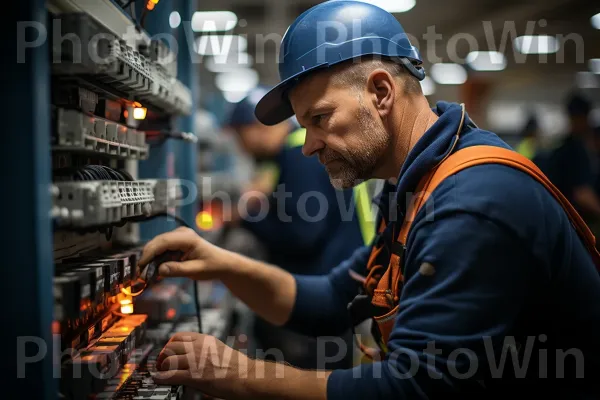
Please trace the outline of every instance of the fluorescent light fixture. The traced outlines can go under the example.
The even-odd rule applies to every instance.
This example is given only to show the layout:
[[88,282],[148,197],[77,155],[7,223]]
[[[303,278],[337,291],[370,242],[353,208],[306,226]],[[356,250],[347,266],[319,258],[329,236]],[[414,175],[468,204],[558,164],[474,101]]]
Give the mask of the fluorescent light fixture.
[[431,95],[435,93],[435,84],[433,80],[428,76],[427,76],[421,81],[420,82],[423,94],[427,96]]
[[590,71],[594,73],[595,74],[600,74],[600,58],[596,58],[594,59],[590,59],[588,63]]
[[597,76],[591,72],[587,71],[581,71],[577,72],[576,79],[577,86],[581,89],[592,89],[600,87]]
[[592,26],[596,29],[600,29],[600,13],[597,14],[591,17],[591,22]]
[[225,56],[237,53],[244,53],[247,49],[247,40],[244,36],[234,35],[203,35],[198,38],[196,43],[197,45],[197,53],[201,55]]
[[408,11],[414,7],[416,3],[415,0],[358,0],[360,1],[374,5],[379,7],[391,13],[400,13]]
[[173,29],[178,28],[181,22],[181,18],[180,14],[176,11],[172,11],[169,17],[169,23],[171,28]]
[[527,108],[521,103],[504,102],[500,101],[501,102],[496,101],[489,104],[487,108],[487,122],[491,128],[500,131],[512,132],[519,131],[523,127],[527,120]]
[[468,54],[465,60],[469,65],[473,69],[477,71],[498,71],[506,69],[507,62],[506,58],[503,53],[495,51],[473,51]]
[[440,84],[453,85],[459,85],[465,83],[467,79],[467,72],[463,66],[458,64],[452,63],[440,63],[432,65],[431,70],[431,75],[434,81]]
[[556,53],[559,49],[560,46],[558,41],[555,37],[546,35],[526,35],[515,38],[514,42],[514,46],[516,50],[523,54],[545,54]]
[[226,101],[230,103],[237,103],[244,99],[246,96],[248,92],[242,92],[226,91],[222,93]]
[[230,72],[237,70],[241,68],[247,68],[253,65],[253,57],[245,52],[230,55],[218,55],[207,58],[205,63],[205,67],[210,71],[215,73]]
[[210,11],[206,12],[195,12],[192,17],[191,24],[192,30],[195,32],[224,32],[232,30],[237,25],[238,21],[236,14],[230,11]]
[[249,68],[245,68],[230,72],[220,73],[216,75],[215,82],[216,86],[223,92],[247,92],[258,85],[259,81],[258,71]]

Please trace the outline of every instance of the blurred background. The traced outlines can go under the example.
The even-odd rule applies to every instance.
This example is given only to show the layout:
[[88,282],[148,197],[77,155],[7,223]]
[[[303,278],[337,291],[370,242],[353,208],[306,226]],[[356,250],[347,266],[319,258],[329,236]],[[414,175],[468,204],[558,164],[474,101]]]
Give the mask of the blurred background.
[[[448,2],[432,0],[376,0],[371,2],[394,13],[421,52],[428,76],[422,85],[432,104],[439,100],[464,102],[472,118],[481,126],[503,135],[512,142],[526,123],[531,112],[539,117],[541,134],[560,135],[567,129],[564,102],[566,96],[572,89],[580,89],[596,103],[600,99],[600,30],[600,7],[593,2],[583,0],[483,1],[459,0]],[[278,80],[277,57],[280,39],[288,26],[298,15],[319,2],[302,0],[290,2],[274,0],[206,0],[199,3],[191,26],[198,34],[199,66],[201,105],[220,118],[231,103],[243,97],[243,91],[258,83],[275,84]],[[180,21],[176,12],[171,16],[174,26]],[[596,120],[600,120],[597,109],[593,115]],[[215,26],[222,28],[222,32],[215,32]],[[224,22],[211,24],[210,19]],[[209,41],[208,35],[219,35]],[[220,47],[209,45],[219,42]]]

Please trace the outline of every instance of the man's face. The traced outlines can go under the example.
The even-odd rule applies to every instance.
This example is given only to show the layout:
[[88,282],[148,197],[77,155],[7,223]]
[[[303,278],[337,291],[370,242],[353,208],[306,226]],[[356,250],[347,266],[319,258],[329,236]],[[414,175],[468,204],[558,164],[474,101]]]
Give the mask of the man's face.
[[285,121],[274,126],[266,126],[257,121],[255,123],[238,127],[236,129],[240,139],[241,144],[244,150],[252,156],[256,158],[269,158],[277,155],[283,145],[283,141],[288,132],[289,126]]
[[298,120],[306,129],[306,141],[303,147],[303,152],[306,156],[317,155],[329,174],[332,185],[337,188],[347,188],[352,187],[363,181],[374,177],[381,159],[388,148],[391,139],[374,107],[362,98],[361,92],[357,89],[340,87],[331,82],[330,72],[319,72],[302,82],[291,91],[289,98]]

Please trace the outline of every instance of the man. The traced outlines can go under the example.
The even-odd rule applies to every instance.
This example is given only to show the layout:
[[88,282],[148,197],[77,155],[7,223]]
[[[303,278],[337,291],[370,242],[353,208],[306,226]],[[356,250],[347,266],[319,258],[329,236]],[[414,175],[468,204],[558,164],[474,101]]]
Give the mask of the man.
[[595,166],[596,162],[593,155],[593,133],[589,121],[589,116],[592,106],[589,100],[579,94],[573,94],[567,98],[566,109],[569,119],[569,132],[558,146],[551,151],[546,162],[547,166],[545,170],[546,174],[584,217],[588,221],[600,220],[600,199],[594,189],[596,170]]
[[[249,201],[246,209],[238,217],[241,221],[241,226],[251,232],[264,246],[268,254],[268,262],[292,273],[304,275],[326,275],[337,265],[351,256],[356,249],[369,243],[375,233],[374,218],[364,214],[371,210],[365,184],[353,190],[336,191],[331,185],[327,173],[316,159],[304,157],[302,153],[305,131],[292,118],[271,126],[262,125],[253,114],[259,100],[268,92],[268,88],[260,86],[254,89],[241,101],[233,106],[227,121],[228,128],[232,129],[238,138],[242,149],[256,161],[258,174],[245,191],[256,201]],[[289,330],[276,327],[259,318],[255,322],[255,336],[258,340],[257,347],[265,350],[274,348],[282,351],[285,361],[302,368],[316,368],[316,340]],[[330,366],[334,368],[351,367],[354,354],[349,351],[346,356]],[[352,346],[351,333],[349,329],[343,336],[347,345]],[[261,204],[260,198],[268,198],[268,204]],[[337,349],[334,345],[330,352],[337,353]]]
[[[354,323],[347,312],[349,303],[368,312],[376,297],[396,307],[387,315],[375,314],[378,326],[391,328],[382,348],[384,356],[349,370],[309,371],[248,359],[207,335],[176,336],[159,356],[157,382],[188,384],[223,398],[360,399],[505,398],[534,390],[537,398],[597,398],[600,319],[600,278],[591,257],[562,208],[546,188],[520,169],[493,163],[466,168],[439,183],[419,212],[404,243],[395,241],[399,221],[410,221],[406,198],[435,167],[468,149],[492,149],[519,156],[494,134],[477,128],[460,105],[441,102],[432,110],[420,90],[419,79],[423,79],[419,56],[392,15],[374,6],[354,1],[323,2],[299,16],[287,31],[282,43],[281,83],[257,105],[257,115],[265,124],[273,124],[293,113],[307,130],[304,154],[318,156],[336,186],[347,187],[367,178],[393,179],[381,195],[381,214],[386,226],[372,246],[361,249],[325,277],[296,276],[209,245],[187,230],[178,230],[158,237],[146,245],[141,264],[167,249],[182,249],[188,253],[183,261],[160,266],[164,276],[187,276],[193,279],[221,279],[240,298],[267,320],[317,335],[331,335]],[[396,262],[385,270],[385,259],[401,261],[403,284],[394,290],[379,286],[401,267]],[[371,295],[370,281],[378,282],[370,304],[360,300]],[[360,278],[367,273],[366,296],[361,294]],[[316,31],[325,25],[338,30]]]

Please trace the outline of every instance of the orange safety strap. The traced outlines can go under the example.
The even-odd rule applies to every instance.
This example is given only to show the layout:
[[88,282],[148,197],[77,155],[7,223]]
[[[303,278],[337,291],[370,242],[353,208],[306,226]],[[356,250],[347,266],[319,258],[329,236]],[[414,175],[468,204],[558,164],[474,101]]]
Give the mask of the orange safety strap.
[[[417,190],[397,238],[397,242],[405,245],[407,240],[411,225],[419,211],[431,194],[443,180],[466,168],[477,165],[494,163],[509,166],[520,170],[528,174],[542,184],[554,197],[566,212],[571,222],[593,259],[596,266],[600,271],[600,254],[597,249],[595,238],[590,230],[576,210],[564,196],[532,161],[518,153],[511,150],[494,146],[478,145],[465,148],[455,152],[451,155],[435,169],[422,179],[422,184]],[[403,279],[398,260],[390,267],[398,271],[390,271],[393,284],[393,293],[397,295],[399,286]]]
[[[367,264],[367,268],[368,274],[365,280],[364,286],[365,290],[368,294],[372,296],[376,286],[381,276],[381,273],[385,266],[376,263],[378,257],[382,250],[383,250],[384,246],[379,243],[374,242]],[[381,218],[380,228],[379,226],[378,234],[382,234],[386,228],[386,224],[384,218]]]

